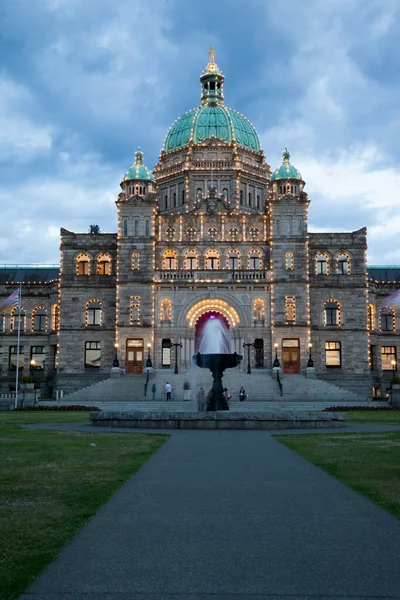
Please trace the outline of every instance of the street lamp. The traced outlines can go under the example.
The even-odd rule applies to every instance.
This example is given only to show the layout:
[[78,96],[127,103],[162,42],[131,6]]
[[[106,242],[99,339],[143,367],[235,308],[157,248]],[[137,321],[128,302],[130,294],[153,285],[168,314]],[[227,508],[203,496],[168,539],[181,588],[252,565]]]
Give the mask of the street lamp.
[[273,365],[273,367],[280,367],[280,363],[277,355],[278,343],[276,343],[274,344],[275,350],[275,359]]
[[144,392],[144,396],[148,395],[147,394],[147,390],[149,379],[149,375],[151,371],[152,373],[152,363],[150,355],[151,344],[149,343],[147,344],[148,352],[148,356],[146,361],[146,365],[145,369],[146,373],[146,379]]
[[116,343],[114,344],[115,352],[115,357],[113,363],[113,367],[119,367],[118,354],[117,356],[118,350],[118,343]]
[[312,351],[312,343],[310,343],[308,344],[309,348],[309,357],[307,365],[307,367],[314,367],[311,353]]
[[33,359],[30,360],[31,373],[32,373],[34,368],[35,368],[36,363],[37,362]]
[[393,374],[393,379],[394,379],[396,371],[396,360],[392,360],[391,362]]
[[247,370],[247,374],[251,374],[250,354],[250,347],[254,345],[251,343],[243,343],[243,348],[247,347],[248,351],[248,361]]
[[178,347],[182,348],[182,343],[178,342],[174,343],[171,343],[171,347],[175,347],[175,363],[174,374],[178,374]]

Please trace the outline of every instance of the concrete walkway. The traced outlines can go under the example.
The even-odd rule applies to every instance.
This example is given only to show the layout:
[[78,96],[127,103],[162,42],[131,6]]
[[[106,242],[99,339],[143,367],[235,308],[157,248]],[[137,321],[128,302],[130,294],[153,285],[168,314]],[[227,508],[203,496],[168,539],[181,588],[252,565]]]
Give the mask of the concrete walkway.
[[[27,600],[286,600],[329,599],[400,599],[400,522],[282,445],[268,432],[227,431],[177,431],[144,466],[98,513],[56,560],[21,598]],[[392,428],[355,426],[355,430],[383,430]]]

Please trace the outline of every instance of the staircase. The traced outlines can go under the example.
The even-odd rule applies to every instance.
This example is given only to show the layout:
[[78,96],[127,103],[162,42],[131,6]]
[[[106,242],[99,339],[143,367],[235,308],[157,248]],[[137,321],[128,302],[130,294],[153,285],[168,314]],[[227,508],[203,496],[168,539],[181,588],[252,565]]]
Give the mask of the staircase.
[[[109,405],[116,407],[141,408],[166,409],[165,385],[168,380],[173,387],[171,407],[181,410],[188,410],[193,404],[201,385],[207,394],[212,385],[212,374],[207,370],[193,365],[184,373],[175,375],[169,371],[158,370],[149,381],[146,398],[144,397],[145,375],[127,375],[102,381],[65,396],[60,403],[64,404]],[[354,404],[358,405],[367,403],[371,399],[318,379],[307,379],[302,375],[283,375],[281,379],[283,388],[283,395],[281,396],[277,381],[273,379],[267,370],[255,371],[250,375],[237,369],[229,369],[224,373],[223,386],[227,387],[232,397],[231,408],[251,410],[260,408],[260,402],[264,405],[271,404],[278,408],[277,404],[298,407],[300,403],[305,403],[309,406],[343,404]],[[192,402],[183,402],[183,384],[187,381],[191,386]],[[245,389],[249,399],[243,403],[239,403],[239,390],[242,385]],[[154,402],[152,400],[151,387],[154,382],[157,388]]]

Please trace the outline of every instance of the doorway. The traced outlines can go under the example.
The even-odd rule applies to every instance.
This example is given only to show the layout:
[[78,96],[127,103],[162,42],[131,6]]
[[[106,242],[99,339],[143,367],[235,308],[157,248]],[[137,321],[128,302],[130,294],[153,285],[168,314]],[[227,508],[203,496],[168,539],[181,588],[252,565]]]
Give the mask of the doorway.
[[299,339],[282,339],[282,354],[283,372],[286,374],[300,374],[300,344]]
[[254,343],[255,357],[255,366],[256,368],[260,368],[264,367],[264,346],[263,339],[255,339]]
[[144,358],[144,343],[143,339],[126,339],[126,374],[140,374],[143,372]]

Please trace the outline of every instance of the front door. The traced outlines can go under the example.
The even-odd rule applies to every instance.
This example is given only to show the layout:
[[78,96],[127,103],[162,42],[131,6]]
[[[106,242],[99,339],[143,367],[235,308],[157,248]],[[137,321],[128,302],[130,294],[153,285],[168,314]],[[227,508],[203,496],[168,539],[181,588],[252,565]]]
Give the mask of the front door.
[[143,372],[144,364],[144,344],[143,339],[127,339],[126,344],[126,374],[140,374]]
[[283,372],[287,374],[296,374],[300,373],[300,354],[299,339],[283,339],[282,342],[282,352]]

